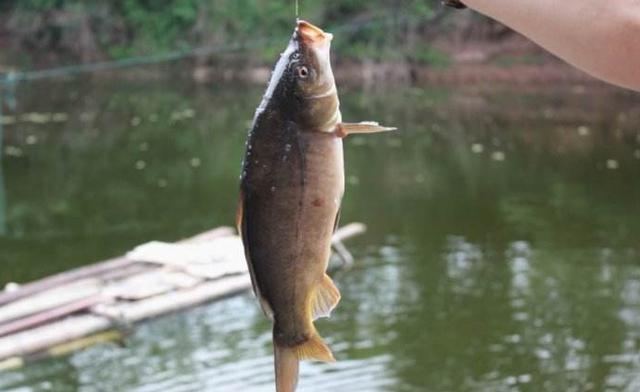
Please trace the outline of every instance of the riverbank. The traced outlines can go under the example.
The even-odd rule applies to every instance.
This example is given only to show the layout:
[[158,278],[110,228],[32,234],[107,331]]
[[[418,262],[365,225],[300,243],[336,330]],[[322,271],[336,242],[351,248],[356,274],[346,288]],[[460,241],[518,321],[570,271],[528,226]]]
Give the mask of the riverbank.
[[[543,60],[532,64],[516,61],[512,65],[493,62],[462,62],[443,67],[435,67],[405,62],[345,61],[334,62],[334,74],[339,85],[348,86],[363,86],[367,88],[375,86],[424,86],[433,85],[456,86],[461,85],[468,86],[488,84],[530,86],[568,84],[603,85],[604,83],[577,69],[558,60],[535,57]],[[231,64],[201,65],[186,64],[182,61],[174,63],[158,65],[142,65],[131,67],[93,70],[89,68],[70,72],[57,72],[56,68],[45,78],[62,79],[84,74],[101,79],[107,79],[142,82],[174,80],[183,80],[187,83],[209,84],[216,83],[233,83],[253,85],[266,85],[271,73],[271,68],[263,65],[239,68]],[[45,73],[38,71],[17,72],[21,77],[37,74],[39,78]]]
[[[332,57],[336,78],[340,84],[363,85],[382,85],[479,84],[486,83],[517,84],[593,83],[594,79],[552,56],[524,37],[497,23],[470,13],[453,14],[440,11],[430,18],[415,20],[405,15],[395,24],[388,25],[389,21],[385,18],[369,16],[356,24],[351,20],[335,31],[337,37]],[[35,52],[26,39],[35,32],[23,32],[22,42],[10,32],[17,27],[5,16],[6,26],[0,30],[0,73],[70,68],[69,76],[75,75],[77,67],[100,71],[100,76],[137,80],[192,79],[200,83],[223,82],[238,82],[264,85],[268,80],[272,65],[288,36],[271,32],[268,39],[254,32],[246,37],[233,37],[233,41],[214,39],[193,42],[181,49],[170,49],[155,45],[153,51],[133,52],[125,57],[98,51],[94,44],[92,50],[78,48],[63,40],[58,46],[44,45]],[[384,30],[396,40],[377,42],[375,38]],[[369,37],[360,43],[357,32]]]
[[[553,84],[601,84],[603,83],[578,70],[560,62],[550,62],[546,64],[521,64],[504,66],[495,64],[461,64],[444,68],[435,68],[402,63],[387,62],[383,63],[369,62],[346,62],[335,67],[334,72],[337,82],[344,85],[361,85],[370,86],[379,84],[384,86],[388,85],[419,86],[436,84],[440,85],[468,85],[489,83],[510,85]],[[267,82],[271,71],[269,67],[258,67],[242,70],[238,70],[230,68],[222,69],[215,67],[198,67],[193,69],[192,78],[198,83],[227,82],[241,82],[255,84],[263,84]]]

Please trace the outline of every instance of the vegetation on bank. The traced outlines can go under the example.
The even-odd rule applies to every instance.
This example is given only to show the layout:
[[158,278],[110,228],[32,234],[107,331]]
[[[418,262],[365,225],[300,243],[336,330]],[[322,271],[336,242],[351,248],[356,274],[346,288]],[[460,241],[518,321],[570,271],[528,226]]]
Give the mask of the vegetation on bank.
[[[43,65],[55,65],[116,59],[175,51],[188,51],[201,47],[222,47],[249,46],[225,59],[247,66],[269,64],[281,49],[283,41],[289,36],[295,16],[293,0],[118,0],[111,1],[54,0],[9,0],[0,5],[0,23],[2,46],[8,48],[10,55],[0,61],[23,69]],[[443,9],[439,1],[415,0],[344,0],[332,2],[316,2],[300,0],[300,17],[308,19],[337,34],[334,46],[337,57],[344,59],[383,61],[397,61],[446,67],[451,62],[447,54],[429,44],[435,34],[462,34],[452,23],[451,11]],[[469,25],[487,26],[492,22],[467,14],[464,18],[467,31]],[[196,60],[200,63],[216,63],[221,59],[210,56]]]

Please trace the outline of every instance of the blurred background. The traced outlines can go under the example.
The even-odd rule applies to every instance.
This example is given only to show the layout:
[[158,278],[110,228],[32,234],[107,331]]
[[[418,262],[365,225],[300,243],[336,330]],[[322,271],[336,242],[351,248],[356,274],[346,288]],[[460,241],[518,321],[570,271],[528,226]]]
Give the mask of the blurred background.
[[[294,1],[233,0],[162,0],[158,1],[122,0],[106,2],[70,0],[6,0],[0,3],[0,71],[40,69],[66,65],[113,60],[156,63],[161,60],[186,60],[170,67],[172,76],[200,81],[234,80],[260,82],[265,79],[286,38],[290,36],[295,10]],[[431,0],[338,1],[331,4],[300,0],[300,17],[307,19],[338,35],[332,46],[338,79],[356,82],[399,81],[417,83],[442,79],[448,81],[509,80],[515,81],[580,79],[585,77],[564,67],[527,40],[496,22],[468,11],[454,12]],[[147,68],[137,71],[136,77],[148,79],[168,70]],[[138,56],[153,56],[145,61]]]
[[[347,243],[356,260],[354,266],[333,276],[344,298],[331,319],[317,322],[339,362],[331,364],[304,363],[301,370],[300,391],[634,391],[640,389],[640,102],[637,94],[602,84],[551,57],[518,34],[473,12],[445,9],[436,1],[347,1],[315,2],[300,0],[300,16],[335,34],[332,58],[346,121],[374,120],[400,128],[396,134],[351,137],[345,144],[347,186],[341,222],[365,222],[367,233]],[[0,287],[29,281],[119,255],[149,240],[175,241],[218,226],[233,226],[244,139],[274,62],[288,41],[296,19],[292,0],[122,0],[106,2],[62,0],[4,0],[0,6]],[[271,391],[273,380],[270,325],[249,293],[141,324],[119,344],[110,343],[0,371],[1,391]]]

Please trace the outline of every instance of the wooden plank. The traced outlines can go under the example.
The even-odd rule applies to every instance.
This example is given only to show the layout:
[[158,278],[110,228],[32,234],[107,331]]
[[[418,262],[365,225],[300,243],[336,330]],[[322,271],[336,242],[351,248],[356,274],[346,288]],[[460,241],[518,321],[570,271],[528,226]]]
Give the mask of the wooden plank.
[[144,263],[133,263],[127,267],[107,272],[101,275],[100,274],[100,279],[106,282],[115,281],[119,280],[140,274],[148,272],[155,269],[157,267]]
[[177,289],[183,289],[195,286],[203,280],[192,276],[182,272],[156,268],[155,270],[147,273],[136,275],[130,278],[116,283],[105,288],[104,292],[111,297],[129,300],[139,300],[158,295]]
[[[18,290],[21,294],[1,295],[0,299],[23,298],[4,307],[0,301],[0,316],[3,311],[6,318],[29,314],[35,309],[43,309],[42,313],[20,321],[30,329],[0,337],[0,362],[8,359],[11,364],[14,359],[46,351],[52,347],[76,347],[64,344],[113,328],[119,322],[134,323],[249,290],[251,285],[239,239],[230,228],[212,230],[184,241],[205,244],[216,241],[216,237],[227,237],[216,246],[214,252],[222,252],[218,262],[190,263],[184,268],[169,270],[165,266],[156,275],[157,268],[137,268],[143,264],[123,258],[116,259],[82,268],[29,284]],[[146,284],[148,279],[152,281],[169,280],[170,289],[159,290],[153,296],[136,301],[107,303],[103,302],[118,297],[131,286],[116,283],[129,276],[122,271],[140,272],[138,285]],[[78,280],[90,281],[87,276],[93,277],[101,284],[105,276],[114,277],[106,287],[101,287],[99,293],[75,297],[68,292],[77,293],[72,287],[83,285]],[[336,243],[364,232],[365,226],[361,224],[351,224],[337,230],[332,241]],[[100,299],[96,298],[95,313],[75,315],[56,321],[50,319],[65,316],[91,302],[91,296],[100,294]],[[214,275],[192,268],[213,265]],[[54,288],[58,282],[62,282],[58,292]],[[65,292],[67,296],[63,302],[60,298]],[[43,320],[49,324],[37,326]],[[142,278],[147,275],[147,280]]]
[[[209,281],[187,290],[171,292],[147,299],[130,303],[118,303],[110,307],[115,314],[119,314],[126,322],[133,323],[152,318],[246,291],[251,287],[250,279],[247,273],[222,280]],[[0,338],[0,361],[14,357],[20,357],[44,351],[51,347],[82,338],[114,327],[115,321],[107,317],[93,314],[82,314],[11,335]]]
[[105,300],[103,296],[99,295],[94,295],[45,311],[41,312],[32,316],[23,318],[4,324],[0,325],[0,337],[40,325],[45,323],[76,312],[87,309]]
[[239,236],[229,236],[211,239],[205,242],[169,243],[154,241],[138,246],[128,253],[127,257],[135,261],[151,263],[183,270],[193,275],[209,279],[215,279],[227,275],[247,272],[247,267],[244,258],[244,249]]
[[0,338],[0,361],[13,357],[19,357],[45,350],[50,347],[66,342],[70,341],[108,329],[111,325],[111,321],[107,318],[93,315],[83,315],[81,316],[68,318],[39,327],[8,336]]
[[118,303],[106,306],[118,310],[116,311],[126,320],[130,322],[137,322],[174,312],[187,308],[247,291],[251,288],[250,278],[248,274],[233,276],[220,280],[207,282],[187,290],[170,292],[166,294],[150,298],[146,300],[127,303]]
[[39,293],[43,291],[75,281],[92,277],[111,271],[127,267],[133,262],[123,257],[119,257],[98,263],[82,267],[66,272],[61,273],[36,281],[22,285],[15,291],[0,293],[0,306]]
[[27,316],[54,308],[98,294],[102,288],[101,281],[91,278],[75,282],[70,285],[55,287],[32,296],[18,300],[0,307],[0,325]]
[[362,234],[366,231],[366,225],[362,223],[354,222],[339,228],[334,234],[332,238],[332,242],[341,242],[352,237]]
[[178,242],[191,242],[195,243],[200,242],[206,242],[211,240],[217,238],[234,235],[236,232],[235,228],[227,226],[221,226],[205,232],[198,234],[194,236]]
[[[17,290],[9,292],[0,292],[0,306],[43,291],[48,289],[79,280],[98,276],[125,268],[130,266],[135,263],[123,256],[74,269],[70,271],[59,273],[43,279],[21,285]],[[234,230],[229,227],[219,227],[186,239],[181,242],[193,242],[204,241],[233,234]]]

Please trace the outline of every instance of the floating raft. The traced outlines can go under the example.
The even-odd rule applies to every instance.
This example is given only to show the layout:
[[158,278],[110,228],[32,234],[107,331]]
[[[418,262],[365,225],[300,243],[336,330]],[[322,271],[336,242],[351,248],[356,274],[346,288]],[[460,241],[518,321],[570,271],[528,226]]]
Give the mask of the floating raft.
[[[9,284],[4,292],[0,292],[0,370],[22,366],[25,361],[66,354],[98,343],[122,339],[124,331],[139,322],[247,291],[251,286],[241,241],[232,228],[220,227],[176,243],[152,241],[136,247],[124,256],[90,265],[22,285]],[[334,250],[345,264],[353,260],[341,241],[365,231],[364,224],[352,223],[337,230],[333,239]]]

